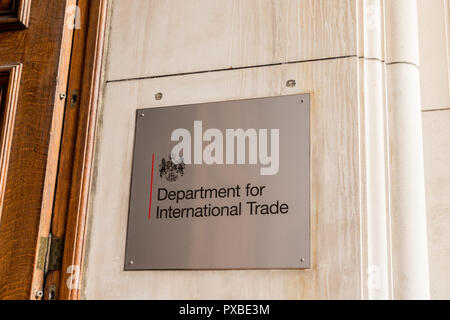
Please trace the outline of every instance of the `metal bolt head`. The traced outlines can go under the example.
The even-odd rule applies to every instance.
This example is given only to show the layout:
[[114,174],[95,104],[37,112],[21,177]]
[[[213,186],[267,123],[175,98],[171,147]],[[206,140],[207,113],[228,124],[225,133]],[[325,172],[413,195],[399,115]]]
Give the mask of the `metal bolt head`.
[[66,93],[60,93],[60,99],[63,100],[66,98]]
[[302,263],[305,262],[305,258],[301,258],[300,260]]
[[43,291],[39,290],[40,291],[36,291],[35,296],[36,299],[41,299],[43,296]]
[[286,82],[286,87],[291,88],[295,87],[296,85],[296,81],[293,79],[291,79]]
[[163,96],[163,93],[159,92],[155,94],[155,100],[162,100]]
[[135,264],[134,263],[134,261],[132,260],[128,263],[131,265]]
[[144,112],[140,112],[139,115],[139,117],[145,117],[145,113]]

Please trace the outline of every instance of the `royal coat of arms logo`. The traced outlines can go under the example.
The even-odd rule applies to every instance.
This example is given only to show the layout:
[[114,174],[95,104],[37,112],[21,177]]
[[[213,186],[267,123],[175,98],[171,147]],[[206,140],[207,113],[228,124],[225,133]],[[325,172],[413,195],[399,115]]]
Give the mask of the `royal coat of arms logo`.
[[159,169],[160,177],[162,178],[164,177],[167,181],[172,182],[176,181],[179,177],[184,175],[185,165],[185,164],[182,158],[180,158],[176,160],[173,159],[171,155],[170,154],[167,161],[163,157],[160,166],[159,164]]

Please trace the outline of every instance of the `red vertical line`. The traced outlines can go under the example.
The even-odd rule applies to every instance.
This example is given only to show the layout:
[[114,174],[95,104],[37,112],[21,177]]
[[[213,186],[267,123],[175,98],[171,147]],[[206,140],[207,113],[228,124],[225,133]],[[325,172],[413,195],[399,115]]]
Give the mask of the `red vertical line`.
[[152,162],[151,179],[150,193],[149,208],[148,219],[150,219],[151,215],[152,196],[153,181],[154,169],[154,159],[155,157],[153,153],[152,155]]

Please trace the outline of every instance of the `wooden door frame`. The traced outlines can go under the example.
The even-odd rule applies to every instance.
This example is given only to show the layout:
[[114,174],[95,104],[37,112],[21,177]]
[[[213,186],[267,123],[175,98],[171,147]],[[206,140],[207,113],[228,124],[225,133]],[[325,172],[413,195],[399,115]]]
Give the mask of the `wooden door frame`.
[[[100,85],[102,54],[108,0],[53,0],[49,1],[11,0],[9,9],[0,12],[0,41],[3,45],[0,51],[0,77],[2,117],[0,164],[0,299],[45,299],[50,298],[79,299],[79,278],[64,271],[75,269],[82,270],[86,212],[88,198],[97,104]],[[54,232],[65,241],[62,269],[48,272],[48,259],[50,255],[49,234],[52,238]],[[51,281],[62,284],[58,295],[43,294],[42,287]],[[68,278],[78,279],[74,286],[66,286]]]
[[39,266],[39,249],[40,239],[48,236],[51,219],[60,143],[60,135],[64,110],[64,99],[60,98],[66,88],[72,42],[72,29],[66,27],[71,17],[64,11],[77,0],[55,1],[11,0],[4,3],[10,6],[0,14],[0,65],[9,75],[9,82],[7,88],[7,118],[4,123],[1,153],[1,170],[0,273],[0,299],[34,299],[42,287],[44,272]]
[[80,288],[83,266],[84,249],[86,229],[86,222],[93,154],[97,107],[100,90],[104,40],[108,5],[111,0],[78,0],[77,6],[78,22],[80,24],[74,33],[70,72],[67,95],[59,161],[59,166],[52,222],[52,236],[64,239],[64,246],[61,269],[49,272],[46,276],[44,298],[50,297],[52,293],[54,299],[69,300],[76,300],[80,298]]
[[14,125],[14,121],[16,113],[22,67],[21,63],[8,66],[0,66],[0,74],[6,75],[8,79],[8,83],[5,85],[5,89],[4,101],[1,101],[3,97],[0,91],[0,106],[3,109],[1,119],[1,126],[3,129],[0,135],[1,139],[0,143],[1,147],[0,158],[0,219],[1,222],[1,217],[3,200],[6,187],[6,180],[10,155]]
[[29,19],[31,4],[31,0],[24,0],[20,1],[18,0],[14,0],[11,4],[12,6],[8,12],[4,12],[1,16],[2,16],[3,22],[0,26],[0,31],[7,30],[18,30],[27,28],[29,23]]

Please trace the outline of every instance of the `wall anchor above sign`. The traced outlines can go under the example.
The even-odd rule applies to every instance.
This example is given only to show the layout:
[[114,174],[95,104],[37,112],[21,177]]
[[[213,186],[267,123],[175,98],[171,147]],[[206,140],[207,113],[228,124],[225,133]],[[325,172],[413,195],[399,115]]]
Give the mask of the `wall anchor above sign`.
[[302,269],[311,267],[310,247],[310,95],[287,96],[137,110],[136,129],[125,262],[125,270],[233,269]]

